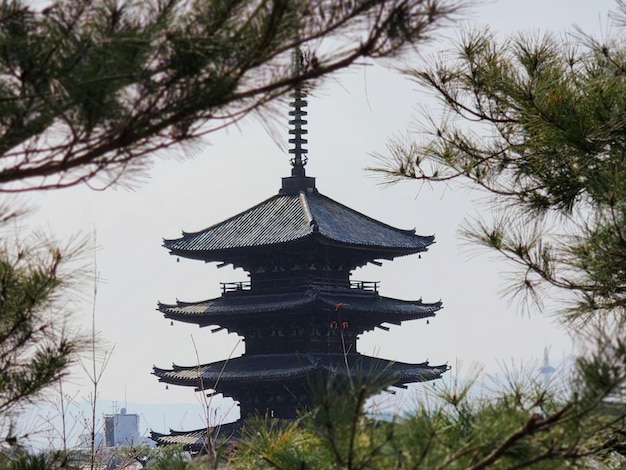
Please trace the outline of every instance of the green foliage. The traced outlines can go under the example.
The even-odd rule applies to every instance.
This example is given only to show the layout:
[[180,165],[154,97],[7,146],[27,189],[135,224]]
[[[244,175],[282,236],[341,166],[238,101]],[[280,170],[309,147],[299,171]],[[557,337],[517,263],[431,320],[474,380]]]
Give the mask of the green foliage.
[[0,458],[0,468],[8,470],[49,470],[76,469],[80,467],[73,462],[70,453],[58,452],[31,454],[24,452],[19,452],[17,456],[13,456],[12,458],[7,460]]
[[548,33],[539,38],[520,35],[499,43],[489,31],[466,32],[450,57],[439,58],[425,68],[407,70],[407,74],[440,99],[445,111],[441,120],[430,116],[421,142],[390,142],[390,156],[376,155],[382,165],[373,169],[392,182],[408,178],[428,182],[464,181],[487,194],[495,209],[489,217],[467,223],[461,232],[465,238],[498,253],[519,269],[508,292],[543,308],[542,299],[566,300],[556,308],[578,337],[589,347],[589,353],[581,354],[565,390],[556,396],[525,381],[499,388],[486,400],[455,400],[444,396],[444,407],[419,411],[411,420],[421,423],[413,432],[419,435],[409,446],[420,451],[405,459],[412,466],[430,468],[565,468],[624,468],[625,368],[624,328],[626,300],[626,190],[626,120],[626,57],[623,34],[626,4],[618,2],[619,12],[613,17],[622,23],[616,39],[601,43],[581,32],[567,36],[567,43]]
[[624,428],[626,412],[622,393],[626,375],[623,363],[608,367],[608,359],[625,353],[621,339],[605,337],[598,352],[580,358],[574,372],[574,379],[569,390],[554,391],[554,384],[547,388],[532,375],[510,376],[496,383],[493,391],[480,391],[475,382],[477,376],[474,370],[470,381],[454,378],[450,384],[424,385],[425,398],[418,400],[414,411],[390,421],[382,421],[367,413],[361,394],[369,395],[380,387],[361,383],[357,388],[330,387],[319,397],[319,404],[310,412],[291,422],[257,418],[247,423],[238,452],[229,461],[229,468],[240,469],[266,468],[281,469],[360,469],[405,468],[449,469],[518,468],[548,469],[575,468],[622,468],[626,463]]
[[[461,40],[451,61],[438,60],[423,70],[411,69],[406,73],[441,99],[446,111],[441,123],[433,116],[423,144],[404,145],[397,142],[390,144],[391,156],[381,157],[383,165],[376,169],[392,181],[405,178],[432,181],[463,179],[488,192],[498,208],[490,222],[480,220],[469,224],[463,232],[466,238],[498,252],[521,269],[511,291],[541,302],[544,287],[553,286],[570,293],[573,306],[564,310],[567,319],[584,320],[609,312],[622,316],[626,302],[626,125],[626,54],[622,27],[615,39],[602,43],[580,33],[568,36],[567,47],[560,38],[547,34],[541,37],[517,36],[499,44],[488,30],[469,32]],[[619,3],[618,20],[626,15],[626,5]]]
[[175,446],[171,446],[163,449],[158,449],[151,455],[146,467],[155,470],[183,470],[197,467],[190,464],[189,456],[181,449]]
[[4,238],[0,248],[0,411],[3,439],[10,444],[14,444],[17,438],[13,433],[8,416],[39,395],[41,391],[62,377],[84,343],[65,329],[70,312],[71,286],[81,272],[79,267],[71,268],[71,261],[80,254],[80,247],[60,247],[52,241],[37,235],[33,240],[12,241],[10,237]]
[[[41,11],[20,0],[0,0],[0,192],[66,186],[97,178],[106,185],[117,181],[122,175],[146,165],[148,155],[178,143],[183,143],[230,124],[288,92],[296,82],[315,79],[352,64],[358,58],[392,57],[412,43],[425,39],[436,24],[458,11],[460,0],[373,0],[359,3],[336,0],[56,0]],[[294,76],[290,64],[291,50],[303,44],[307,51],[300,76]],[[333,47],[325,47],[326,40],[336,41]]]
[[305,412],[298,420],[287,422],[265,417],[248,420],[243,433],[243,441],[236,455],[230,462],[233,468],[278,468],[282,469],[313,468],[385,468],[379,454],[383,447],[379,441],[379,434],[388,436],[385,442],[393,438],[393,433],[386,433],[370,419],[366,417],[364,411],[367,398],[384,388],[391,379],[381,371],[366,381],[361,376],[345,377],[340,375],[331,377],[325,382],[320,381],[311,384],[317,404],[313,410]]

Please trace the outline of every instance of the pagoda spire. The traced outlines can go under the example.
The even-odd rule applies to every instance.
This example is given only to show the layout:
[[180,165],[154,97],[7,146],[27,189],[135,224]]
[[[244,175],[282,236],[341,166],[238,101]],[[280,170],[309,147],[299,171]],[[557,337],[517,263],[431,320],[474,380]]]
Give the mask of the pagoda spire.
[[[292,95],[293,101],[290,103],[291,109],[288,114],[293,117],[289,122],[290,128],[288,133],[292,136],[288,142],[294,146],[288,150],[293,156],[290,160],[292,167],[292,176],[305,176],[305,166],[308,159],[307,157],[308,149],[302,147],[307,144],[308,140],[304,137],[309,131],[303,127],[309,122],[304,118],[308,113],[304,108],[308,105],[306,98],[307,94],[303,89],[303,83],[299,80],[295,85]],[[293,72],[295,77],[301,75],[304,63],[304,53],[298,48],[293,51],[292,60]]]
[[[306,98],[307,94],[304,90],[304,83],[300,80],[296,80],[291,96],[294,100],[290,102],[289,121],[289,132],[290,136],[289,141],[290,146],[289,153],[292,155],[290,161],[292,168],[290,176],[282,178],[282,186],[280,190],[280,194],[292,194],[302,191],[316,191],[315,184],[315,178],[306,176],[305,169],[308,160],[307,155],[308,151],[305,147],[308,141],[305,137],[308,131],[305,127],[308,122],[305,118],[308,114],[305,109],[308,104]],[[296,78],[300,77],[307,66],[305,56],[299,48],[295,48],[292,57],[293,77]]]

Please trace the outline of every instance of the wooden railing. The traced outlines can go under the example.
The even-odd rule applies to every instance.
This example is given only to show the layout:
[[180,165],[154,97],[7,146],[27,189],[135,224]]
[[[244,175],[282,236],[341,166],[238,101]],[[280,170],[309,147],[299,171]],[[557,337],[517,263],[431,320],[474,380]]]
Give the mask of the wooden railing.
[[222,288],[222,292],[223,294],[232,292],[247,291],[251,290],[251,281],[243,281],[239,282],[221,282],[220,284]]
[[378,292],[378,286],[381,281],[370,281],[350,280],[350,288],[355,289],[365,290],[369,291]]
[[[255,281],[255,288],[262,290],[278,290],[282,287],[287,287],[290,289],[312,285],[320,287],[342,287],[337,281],[329,280],[295,280],[292,278],[286,278],[284,279],[277,279],[259,280]],[[230,282],[220,282],[222,294],[249,291],[252,289],[252,282],[249,280],[246,281]],[[379,281],[349,280],[349,287],[351,289],[378,292]]]

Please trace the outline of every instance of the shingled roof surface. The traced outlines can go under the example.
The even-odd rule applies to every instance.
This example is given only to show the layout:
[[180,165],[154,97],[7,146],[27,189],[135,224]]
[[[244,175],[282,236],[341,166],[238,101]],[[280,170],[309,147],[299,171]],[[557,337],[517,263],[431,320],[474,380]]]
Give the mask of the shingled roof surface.
[[192,450],[199,451],[203,446],[207,445],[207,428],[184,432],[171,430],[171,434],[165,434],[152,431],[150,438],[160,446],[165,445],[173,445],[171,444],[181,445]]
[[[149,438],[156,442],[158,446],[175,445],[179,445],[189,452],[199,452],[203,450],[210,444],[207,439],[207,427],[188,431],[180,431],[171,429],[169,434],[162,433],[155,431],[151,431]],[[242,422],[238,422],[221,424],[211,427],[211,434],[213,439],[218,438],[221,440],[226,440],[232,437],[236,439],[240,438],[240,433]]]
[[414,230],[402,230],[380,222],[339,203],[315,191],[301,191],[295,194],[278,194],[235,216],[201,231],[193,233],[184,233],[180,239],[164,240],[164,246],[173,253],[183,256],[187,252],[208,252],[260,246],[269,246],[301,240],[316,234],[329,240],[340,244],[376,248],[406,250],[407,254],[423,251],[434,242],[434,237],[416,235]]
[[[163,382],[178,385],[199,387],[200,377],[206,387],[214,383],[238,383],[261,380],[280,380],[300,378],[318,371],[324,371],[330,373],[345,373],[346,369],[344,354],[274,354],[272,355],[245,355],[224,361],[199,366],[183,367],[174,365],[171,371],[154,367],[154,374]],[[416,364],[397,362],[370,357],[356,353],[346,355],[351,375],[369,375],[373,373],[385,373],[393,375],[396,383],[408,383],[439,378],[448,369],[445,365],[429,366],[427,362]]]
[[358,289],[310,289],[304,292],[281,293],[260,295],[256,294],[240,295],[225,295],[218,298],[197,302],[183,302],[179,301],[173,305],[159,303],[158,310],[162,312],[166,318],[193,323],[201,323],[210,322],[212,318],[219,318],[223,319],[230,316],[239,316],[245,314],[254,314],[292,310],[316,304],[333,309],[340,303],[343,311],[350,311],[366,313],[405,315],[407,320],[431,317],[442,307],[441,302],[431,303],[424,303],[420,300],[412,301],[407,301],[384,297],[372,292],[361,293]]

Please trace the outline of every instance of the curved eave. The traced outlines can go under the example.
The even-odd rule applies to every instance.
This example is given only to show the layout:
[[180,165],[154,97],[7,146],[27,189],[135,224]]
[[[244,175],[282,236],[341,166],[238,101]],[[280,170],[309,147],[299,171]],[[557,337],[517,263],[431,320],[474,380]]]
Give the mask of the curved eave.
[[[169,370],[154,367],[153,374],[157,376],[160,382],[203,389],[229,387],[238,386],[243,383],[299,380],[318,372],[330,374],[340,373],[346,374],[344,356],[340,354],[326,355],[286,355],[245,356],[194,367],[175,366]],[[448,369],[446,365],[431,366],[426,362],[415,364],[396,362],[350,353],[348,360],[350,367],[350,374],[355,377],[372,374],[389,376],[396,385],[433,380],[441,377]]]
[[256,250],[277,247],[283,248],[288,245],[314,239],[320,243],[369,252],[371,256],[400,256],[425,251],[434,241],[434,236],[415,235],[415,230],[398,229],[354,210],[317,192],[302,191],[295,194],[281,194],[271,197],[243,212],[203,230],[191,233],[183,232],[182,237],[175,239],[165,239],[163,244],[173,255],[208,261],[224,261],[249,249]]
[[214,389],[219,384],[237,384],[243,382],[255,382],[259,380],[272,381],[282,381],[301,378],[315,371],[314,364],[307,364],[304,359],[301,364],[287,368],[275,369],[268,368],[251,370],[247,369],[236,369],[228,365],[236,362],[239,357],[231,360],[202,365],[198,367],[185,367],[175,366],[170,370],[153,367],[153,374],[158,377],[159,381],[169,384],[208,389]]
[[[209,443],[207,426],[202,428],[188,431],[181,431],[170,429],[169,434],[158,432],[151,429],[149,438],[156,442],[157,446],[180,445],[186,450],[192,452],[199,452],[205,449]],[[212,438],[230,438],[234,436],[238,437],[242,424],[241,420],[229,423],[224,423],[210,428]]]
[[206,444],[207,430],[205,429],[190,431],[186,433],[171,432],[171,434],[160,433],[152,430],[149,438],[156,442],[158,446],[165,445],[170,445],[174,444],[192,448],[201,447]]
[[201,260],[207,262],[227,262],[230,260],[269,249],[283,249],[291,245],[295,247],[304,243],[313,237],[314,233],[309,233],[299,238],[260,244],[252,245],[240,245],[216,249],[197,249],[177,248],[176,244],[183,244],[188,245],[185,239],[193,236],[184,233],[182,238],[171,240],[164,239],[162,246],[169,250],[170,255],[184,258]]
[[160,435],[152,430],[150,437],[150,439],[154,441],[158,447],[169,446],[173,445],[182,447],[186,452],[195,453],[201,452],[207,448],[206,430],[204,436],[200,437],[196,437],[192,435],[186,436],[182,435],[176,436]]
[[[271,312],[297,310],[317,302],[315,298],[308,296],[303,296],[299,299],[286,302],[282,301],[268,302],[259,301],[259,298],[265,298],[269,296],[252,296],[247,303],[228,304],[229,296],[221,297],[195,303],[182,302],[172,305],[159,303],[157,309],[168,319],[204,325],[215,324],[211,322],[246,315],[254,315]],[[229,298],[236,301],[240,299]]]
[[[442,307],[442,302],[424,303],[420,300],[414,301],[406,301],[378,296],[374,294],[368,296],[346,295],[337,294],[333,296],[326,294],[315,295],[305,293],[303,294],[282,296],[283,300],[268,301],[272,296],[262,296],[252,295],[238,298],[226,296],[195,303],[180,301],[173,305],[159,303],[157,309],[168,319],[205,326],[210,325],[219,325],[224,321],[245,321],[243,317],[253,316],[271,312],[284,312],[296,315],[300,314],[302,310],[317,303],[321,309],[336,309],[340,305],[339,312],[345,312],[351,315],[387,315],[383,321],[398,322],[434,317]],[[238,302],[231,304],[229,300]]]
[[376,300],[368,304],[364,303],[358,304],[348,299],[342,303],[339,299],[320,299],[330,306],[336,306],[341,303],[340,311],[361,314],[365,315],[370,314],[382,314],[391,315],[404,320],[408,320],[432,317],[441,309],[443,305],[441,301],[433,303],[425,303],[420,300],[412,301],[408,301],[379,296]]
[[304,243],[316,244],[351,250],[363,255],[370,260],[383,259],[393,260],[395,258],[416,254],[428,251],[428,247],[434,243],[434,236],[426,237],[429,241],[416,246],[394,247],[369,244],[362,244],[348,243],[333,239],[320,234],[310,234],[298,239],[282,242],[263,244],[252,246],[238,246],[224,249],[212,250],[199,250],[181,249],[172,247],[167,244],[170,240],[164,240],[163,246],[168,249],[170,255],[188,259],[193,259],[207,262],[231,262],[251,254],[257,254],[265,250],[287,250],[291,247],[296,248]]

